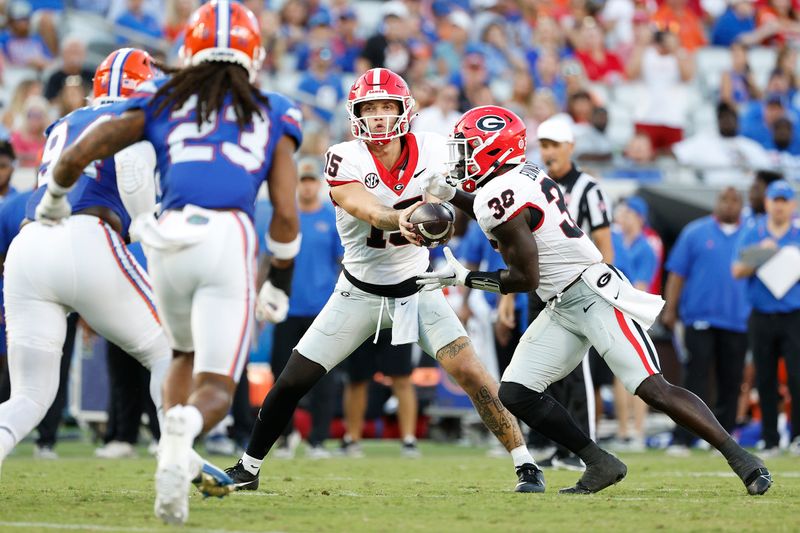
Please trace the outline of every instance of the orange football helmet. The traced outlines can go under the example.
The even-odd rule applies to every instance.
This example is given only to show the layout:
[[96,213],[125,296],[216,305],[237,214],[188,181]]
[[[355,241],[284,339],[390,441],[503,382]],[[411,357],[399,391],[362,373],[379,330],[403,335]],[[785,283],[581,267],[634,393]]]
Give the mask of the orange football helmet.
[[129,96],[140,83],[152,79],[155,75],[151,56],[143,50],[132,48],[123,48],[113,52],[105,58],[97,68],[93,80],[93,101],[113,101],[123,99]]
[[190,18],[186,29],[184,43],[180,50],[180,55],[186,67],[204,62],[211,62],[215,61],[236,63],[247,69],[253,83],[266,54],[261,44],[260,28],[257,20],[250,10],[238,2],[227,0],[212,0],[195,11]]

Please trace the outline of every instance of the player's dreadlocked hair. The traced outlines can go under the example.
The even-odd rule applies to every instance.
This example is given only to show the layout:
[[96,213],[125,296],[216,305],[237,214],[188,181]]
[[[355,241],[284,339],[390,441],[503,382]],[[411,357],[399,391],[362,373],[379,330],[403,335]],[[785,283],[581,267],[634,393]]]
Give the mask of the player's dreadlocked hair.
[[198,126],[209,119],[214,112],[221,113],[225,97],[229,92],[232,97],[232,104],[235,111],[237,124],[241,129],[252,123],[253,113],[262,116],[258,103],[264,104],[269,109],[269,101],[261,92],[250,83],[248,73],[244,68],[236,64],[221,62],[205,62],[194,66],[175,71],[170,80],[159,88],[154,100],[159,102],[155,114],[180,109],[193,94],[197,96],[196,118]]

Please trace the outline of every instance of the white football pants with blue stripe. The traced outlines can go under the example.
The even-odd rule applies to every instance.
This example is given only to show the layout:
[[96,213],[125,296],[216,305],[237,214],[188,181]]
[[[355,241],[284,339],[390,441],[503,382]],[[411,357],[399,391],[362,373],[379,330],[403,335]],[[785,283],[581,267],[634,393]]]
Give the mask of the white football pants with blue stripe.
[[5,261],[4,290],[11,396],[8,401],[0,405],[0,460],[40,422],[55,397],[58,388],[60,359],[66,331],[66,315],[72,311],[77,312],[93,330],[131,355],[151,372],[150,392],[157,407],[161,407],[161,385],[171,361],[171,350],[157,314],[148,276],[127,249],[119,234],[96,216],[74,215],[56,225],[46,225],[36,222],[27,224],[12,242]]

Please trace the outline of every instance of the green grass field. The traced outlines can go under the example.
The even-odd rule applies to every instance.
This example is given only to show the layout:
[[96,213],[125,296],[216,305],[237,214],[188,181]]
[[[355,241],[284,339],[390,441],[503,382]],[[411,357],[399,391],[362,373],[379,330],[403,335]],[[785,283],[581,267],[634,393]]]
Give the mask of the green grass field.
[[[543,496],[512,493],[516,479],[509,459],[486,458],[485,450],[422,443],[423,459],[401,459],[397,443],[367,443],[365,459],[304,460],[301,453],[293,461],[267,460],[258,491],[236,493],[222,500],[192,495],[189,521],[182,531],[505,531],[800,531],[800,458],[785,456],[768,461],[776,482],[765,497],[748,497],[742,483],[730,473],[722,457],[699,451],[689,458],[669,458],[661,452],[621,455],[630,468],[627,480],[594,496],[559,496],[558,489],[573,484],[579,473],[546,470],[548,490]],[[31,444],[22,445],[4,462],[0,484],[0,531],[145,531],[167,529],[152,515],[154,459],[107,461],[92,458],[92,449],[88,444],[66,443],[59,445],[60,461],[50,462],[31,459]],[[235,460],[227,457],[211,457],[218,466],[229,466]]]

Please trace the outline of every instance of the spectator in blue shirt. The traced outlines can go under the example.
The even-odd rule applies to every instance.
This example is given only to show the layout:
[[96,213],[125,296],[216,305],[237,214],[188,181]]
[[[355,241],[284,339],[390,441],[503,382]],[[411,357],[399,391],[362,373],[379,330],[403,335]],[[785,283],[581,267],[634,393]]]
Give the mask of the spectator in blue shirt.
[[[731,186],[719,193],[713,214],[691,222],[681,232],[669,256],[666,267],[669,273],[665,294],[666,303],[662,316],[663,325],[672,330],[679,319],[685,327],[684,342],[687,351],[684,363],[684,387],[715,407],[714,412],[723,427],[729,432],[735,427],[737,406],[747,347],[747,320],[750,313],[750,305],[746,296],[746,282],[732,278],[730,263],[742,229],[740,222],[743,201],[741,195]],[[677,455],[686,454],[694,439],[692,434],[678,425],[674,432],[670,453]],[[714,369],[716,401],[710,401],[708,384]]]
[[[786,365],[789,391],[793,398],[800,398],[800,281],[798,281],[780,298],[773,294],[756,274],[759,267],[753,266],[753,261],[746,261],[742,254],[753,248],[778,250],[788,246],[800,247],[800,220],[794,217],[797,208],[796,193],[788,182],[780,179],[768,185],[766,193],[766,216],[754,220],[743,230],[734,255],[733,276],[747,279],[748,286],[747,295],[753,309],[749,326],[762,418],[762,437],[764,441],[764,454],[769,455],[777,454],[780,439],[777,425],[778,405],[778,387],[777,374],[778,358],[783,357]],[[793,408],[791,419],[792,450],[800,454],[800,409]],[[786,264],[787,273],[795,273],[798,269],[798,264]]]
[[751,0],[732,0],[726,10],[715,22],[712,30],[711,45],[728,47],[743,35],[756,29],[755,5]]
[[18,67],[26,67],[43,70],[52,62],[52,53],[40,36],[31,31],[31,21],[32,9],[29,3],[23,0],[16,0],[9,4],[7,9],[8,29],[0,33],[0,47],[9,64]]
[[[152,38],[159,39],[163,37],[163,30],[160,24],[156,18],[144,10],[144,0],[127,0],[127,9],[114,21],[117,26],[131,30]],[[118,44],[123,44],[131,42],[139,42],[138,38],[131,38],[125,35],[118,35],[117,40]]]
[[333,121],[335,110],[339,108],[339,104],[345,97],[341,76],[332,70],[333,60],[332,50],[328,47],[312,48],[309,58],[309,70],[304,73],[299,83],[297,99],[303,104],[303,116],[315,118],[328,125]]
[[756,173],[753,181],[748,191],[748,199],[749,205],[743,209],[742,216],[742,227],[747,227],[750,221],[762,216],[765,214],[765,201],[766,189],[772,182],[783,179],[783,175],[781,173],[769,170],[759,170]]
[[358,36],[357,31],[359,22],[355,10],[348,7],[341,11],[338,16],[338,23],[336,27],[336,34],[333,39],[332,46],[336,60],[336,64],[342,72],[350,73],[354,73],[356,61],[364,47],[364,40]]
[[[340,261],[343,251],[336,227],[336,216],[332,205],[321,202],[320,191],[323,175],[321,162],[315,158],[305,158],[298,163],[298,206],[302,241],[300,251],[296,257],[287,319],[275,326],[270,363],[276,379],[284,369],[295,346],[324,306],[334,289],[340,270]],[[331,454],[322,446],[328,437],[335,403],[335,375],[331,372],[318,382],[303,401],[307,401],[312,419],[312,429],[308,438],[309,448],[306,455],[312,458],[328,458]],[[291,420],[275,452],[276,457],[291,458],[295,450],[288,437],[294,427]]]
[[615,265],[620,269],[634,286],[641,290],[648,291],[658,266],[658,259],[653,249],[649,244],[643,230],[646,224],[648,215],[648,206],[642,198],[634,196],[626,200],[624,205],[620,207],[617,217],[619,231],[612,232],[612,242],[614,246]]

